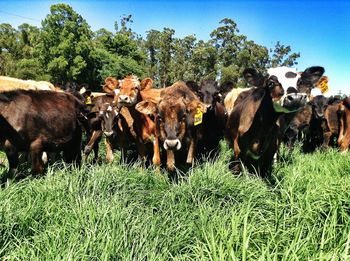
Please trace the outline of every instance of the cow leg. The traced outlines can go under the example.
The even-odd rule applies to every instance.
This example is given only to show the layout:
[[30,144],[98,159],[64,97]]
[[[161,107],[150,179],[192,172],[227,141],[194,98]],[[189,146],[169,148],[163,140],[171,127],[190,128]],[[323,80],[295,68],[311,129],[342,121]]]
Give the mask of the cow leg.
[[105,142],[106,150],[106,159],[107,163],[112,163],[114,159],[113,151],[113,147],[111,142],[110,139],[107,138],[103,141]]
[[145,163],[146,161],[146,151],[145,144],[141,141],[137,141],[137,148],[139,156],[141,159],[142,163]]
[[41,174],[43,173],[44,169],[44,164],[42,160],[42,156],[43,150],[42,143],[41,139],[37,139],[30,144],[30,152],[32,167],[32,171],[34,175]]
[[329,145],[331,136],[332,136],[332,134],[329,130],[329,132],[324,132],[323,135],[323,142],[322,147],[323,149],[327,149]]
[[340,114],[339,117],[339,133],[337,142],[339,147],[341,147],[342,141],[344,137],[345,127],[345,123],[344,123],[346,115],[344,111],[344,107],[342,106],[340,106],[339,113]]
[[169,171],[174,171],[175,167],[175,159],[174,152],[171,150],[167,150],[167,161],[166,163],[168,172]]
[[153,146],[153,151],[154,151],[152,160],[153,164],[157,166],[158,167],[160,166],[161,162],[160,155],[159,140],[157,136],[154,137]]
[[195,148],[195,141],[192,137],[190,144],[188,152],[187,157],[186,163],[188,164],[192,164],[193,163]]
[[236,137],[233,142],[234,157],[236,161],[237,160],[239,156],[241,151],[240,150],[238,143],[238,139]]
[[67,143],[63,152],[65,160],[68,163],[74,163],[78,165],[76,166],[80,166],[81,160],[81,149],[82,133],[80,128],[77,128],[74,133],[71,141]]
[[[92,149],[96,150],[95,145],[97,143],[98,139],[102,137],[102,130],[95,130],[91,136],[91,137],[88,143],[85,147],[84,150],[85,159],[87,159]],[[98,147],[97,149],[97,156],[98,154]],[[95,158],[97,157],[95,153]]]
[[15,177],[19,163],[19,158],[18,153],[15,147],[7,140],[4,145],[4,149],[9,163],[9,169],[5,176],[3,178],[2,182],[6,182],[8,178],[9,179],[13,179]]

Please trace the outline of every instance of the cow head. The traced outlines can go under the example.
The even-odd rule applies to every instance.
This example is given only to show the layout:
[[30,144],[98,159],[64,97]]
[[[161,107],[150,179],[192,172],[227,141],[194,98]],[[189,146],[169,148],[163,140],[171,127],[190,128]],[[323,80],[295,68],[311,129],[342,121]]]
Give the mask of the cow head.
[[[283,66],[282,67],[272,68],[268,69],[268,74],[276,76],[279,82],[281,83],[284,90],[287,90],[287,93],[283,99],[282,97],[282,106],[289,106],[296,103],[305,105],[310,97],[311,91],[317,83],[324,72],[324,67],[315,66],[307,68],[304,72],[297,72],[295,68],[291,68]],[[293,89],[293,91],[288,92],[288,89]]]
[[284,90],[281,84],[278,80],[276,76],[263,76],[262,74],[251,68],[249,68],[244,70],[243,75],[246,81],[250,84],[257,87],[261,87],[265,88],[271,97],[273,101],[279,101],[284,94]]
[[213,108],[215,107],[215,103],[220,101],[220,89],[217,82],[213,80],[203,80],[200,85],[197,93],[200,99],[205,105],[208,109]]
[[119,89],[115,91],[115,100],[119,105],[126,106],[132,106],[139,102],[140,98],[140,91],[142,90],[149,89],[152,87],[153,83],[152,79],[148,78],[144,79],[140,82],[136,76],[132,75],[128,76],[122,80],[119,81]]
[[326,108],[327,110],[328,103],[328,99],[322,95],[317,95],[319,96],[315,96],[310,102],[310,103],[312,107],[312,112],[315,118],[318,119],[324,119],[324,115]]
[[162,100],[157,104],[150,101],[144,101],[140,102],[136,105],[136,109],[142,113],[150,115],[154,115],[157,126],[157,130],[163,143],[164,149],[169,150],[180,150],[182,146],[183,139],[189,126],[193,126],[195,123],[195,114],[199,112],[205,112],[205,106],[198,100],[192,100],[190,101],[184,98],[175,99],[171,97]]
[[101,128],[103,132],[103,134],[107,137],[109,137],[113,135],[113,128],[117,122],[117,120],[119,113],[119,109],[116,104],[112,103],[104,103],[101,107],[99,111],[98,116],[101,122]]

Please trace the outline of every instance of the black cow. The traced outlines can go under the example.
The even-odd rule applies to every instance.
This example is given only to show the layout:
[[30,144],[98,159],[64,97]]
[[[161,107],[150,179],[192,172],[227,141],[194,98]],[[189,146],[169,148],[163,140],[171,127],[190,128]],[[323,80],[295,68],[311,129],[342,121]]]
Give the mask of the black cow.
[[203,80],[198,89],[197,94],[206,107],[206,113],[203,114],[202,124],[199,126],[199,130],[197,136],[198,141],[196,154],[200,155],[203,154],[207,156],[209,153],[214,152],[211,154],[215,155],[219,148],[219,144],[220,140],[224,137],[224,131],[226,123],[227,117],[226,110],[221,101],[220,89],[217,82],[212,80]]

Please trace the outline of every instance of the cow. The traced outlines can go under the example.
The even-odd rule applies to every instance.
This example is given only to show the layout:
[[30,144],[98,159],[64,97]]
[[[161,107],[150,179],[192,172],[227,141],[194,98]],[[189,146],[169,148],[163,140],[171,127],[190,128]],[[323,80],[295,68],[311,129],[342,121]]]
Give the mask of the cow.
[[62,91],[54,86],[52,83],[44,81],[24,80],[6,76],[0,76],[0,90],[1,92],[17,90],[19,89],[26,90],[41,90]]
[[312,152],[317,148],[321,146],[322,150],[334,145],[333,139],[338,137],[339,133],[339,105],[341,101],[332,97],[328,98],[322,95],[318,95],[313,97],[304,108],[297,113],[285,134],[286,142],[289,147],[292,147],[297,138],[303,142],[303,152]]
[[[155,125],[153,121],[149,116],[139,112],[135,107],[137,103],[145,99],[151,100],[155,102],[159,101],[160,97],[160,89],[152,89],[153,82],[151,78],[146,78],[141,81],[134,75],[129,75],[122,80],[118,80],[114,86],[112,86],[114,95],[114,102],[120,107],[124,106],[128,109],[129,115],[125,117],[129,129],[135,140],[138,153],[143,162],[146,162],[147,156],[151,155],[150,149],[147,148],[148,144],[153,144],[153,154],[152,161],[156,166],[160,165],[159,147],[154,141],[155,131]],[[108,89],[104,88],[105,92]]]
[[104,95],[91,98],[91,103],[88,105],[91,107],[88,116],[88,120],[89,126],[87,129],[87,138],[88,142],[84,149],[85,160],[87,159],[92,149],[94,150],[94,157],[93,161],[97,163],[98,157],[99,147],[99,143],[103,135],[101,124],[101,118],[99,115],[102,108],[103,104],[107,104],[112,103],[114,99],[114,95]]
[[[283,88],[286,92],[286,95],[282,98],[282,102],[291,102],[294,98],[298,100],[302,97],[308,101],[310,100],[312,90],[318,83],[324,72],[324,68],[320,66],[315,66],[309,67],[302,72],[296,72],[296,69],[283,66],[282,67],[270,68],[268,69],[268,73],[271,77],[273,75],[277,77],[278,80],[281,84]],[[287,92],[289,88],[296,90],[296,92]]]
[[339,112],[340,116],[339,125],[339,134],[337,142],[340,150],[343,153],[347,152],[350,144],[350,98],[346,96],[343,100],[339,105]]
[[[173,84],[172,86],[162,89],[160,97],[162,98],[157,102],[150,100],[145,100],[137,104],[136,109],[142,113],[148,115],[154,115],[156,126],[156,132],[154,143],[158,146],[161,141],[166,152],[166,166],[169,171],[174,171],[175,167],[175,151],[179,155],[186,153],[186,164],[192,164],[194,159],[196,147],[197,133],[198,125],[202,123],[203,114],[206,110],[205,106],[200,101],[193,91],[189,89],[185,82],[180,81]],[[159,152],[159,148],[155,151]]]
[[[276,76],[264,76],[253,69],[249,68],[244,70],[243,75],[247,82],[252,85],[257,87],[248,91],[234,107],[228,118],[226,130],[226,138],[230,146],[234,151],[234,156],[236,160],[240,159],[243,164],[247,167],[249,171],[257,171],[263,177],[267,177],[272,165],[274,156],[279,146],[280,142],[279,138],[282,126],[278,123],[281,115],[294,113],[299,106],[303,105],[301,98],[297,104],[296,99],[293,104],[289,104],[290,107],[283,107],[273,101],[273,93],[277,93],[281,94],[283,89]],[[238,163],[233,166],[235,172],[240,170],[240,164]]]
[[9,170],[7,174],[4,178],[12,178],[16,171],[18,164],[18,152],[29,152],[31,157],[32,169],[33,174],[39,174],[44,172],[44,165],[42,161],[42,152],[63,151],[64,157],[67,162],[76,162],[79,166],[81,159],[81,154],[80,150],[82,133],[80,123],[84,119],[81,113],[85,113],[83,104],[78,101],[72,94],[48,91],[19,90],[15,91],[5,92],[0,94],[0,128],[2,129],[0,139],[4,142],[4,147],[9,163]]
[[128,144],[134,140],[130,132],[125,118],[122,114],[128,113],[128,108],[119,108],[117,104],[111,102],[109,103],[104,103],[101,107],[98,116],[101,122],[101,131],[105,137],[106,153],[106,159],[109,164],[114,160],[113,151],[118,148],[121,150],[121,161],[126,160],[126,155]]
[[[283,66],[282,67],[272,68],[268,69],[268,73],[271,77],[271,75],[276,76],[285,91],[285,95],[281,99],[281,105],[283,106],[290,107],[296,101],[297,104],[302,100],[304,104],[310,100],[312,91],[319,82],[324,72],[324,68],[320,66],[315,66],[309,67],[302,72],[297,72],[295,68],[291,68]],[[303,119],[304,116],[311,115],[310,108],[305,108],[300,110],[295,114],[287,114],[283,116],[280,120],[280,125],[282,125],[286,122],[290,122],[290,126],[286,126],[285,132],[281,133],[282,136],[286,133],[285,141],[286,139],[290,147],[300,134],[303,128],[305,128],[305,122],[308,118]],[[283,117],[287,117],[289,119],[283,119]],[[284,130],[285,128],[281,128]]]
[[221,102],[220,87],[216,81],[212,80],[203,80],[197,90],[197,95],[206,108],[206,113],[203,114],[202,124],[199,125],[199,129],[197,139],[197,148],[196,153],[198,156],[202,154],[207,155],[212,152],[214,156],[219,148],[219,144],[220,140],[224,137],[224,130],[226,125],[227,115],[225,108]]

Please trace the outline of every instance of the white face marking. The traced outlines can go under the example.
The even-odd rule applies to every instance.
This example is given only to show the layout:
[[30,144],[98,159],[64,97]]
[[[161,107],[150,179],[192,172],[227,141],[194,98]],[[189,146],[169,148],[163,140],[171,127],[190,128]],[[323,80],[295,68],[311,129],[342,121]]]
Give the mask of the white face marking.
[[[279,82],[280,82],[285,92],[286,92],[289,87],[293,87],[296,88],[297,86],[297,82],[300,77],[300,75],[297,71],[296,68],[291,68],[284,66],[280,67],[272,68],[268,69],[268,73],[271,77],[273,75],[277,77]],[[293,78],[287,78],[286,75],[287,72],[291,72],[297,75]]]
[[119,114],[115,109],[114,111],[116,116]]
[[110,105],[107,107],[107,111],[112,111],[112,107]]
[[115,89],[114,92],[115,95],[118,95],[120,93],[120,89]]
[[109,116],[109,113],[106,113],[106,117],[108,120]]
[[102,111],[98,112],[101,114],[99,115],[103,115],[103,112]]

